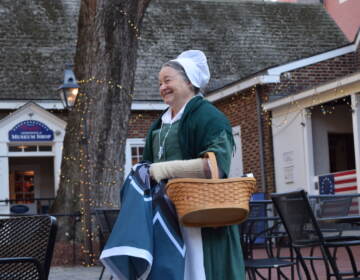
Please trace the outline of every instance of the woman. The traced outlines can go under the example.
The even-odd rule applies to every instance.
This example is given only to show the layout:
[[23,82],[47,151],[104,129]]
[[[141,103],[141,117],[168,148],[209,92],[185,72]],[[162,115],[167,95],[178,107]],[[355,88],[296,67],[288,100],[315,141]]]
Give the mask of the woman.
[[[211,104],[205,100],[199,90],[205,87],[209,80],[210,75],[205,55],[199,50],[190,50],[182,53],[175,59],[164,64],[159,74],[160,94],[163,100],[169,107],[158,120],[153,123],[147,136],[143,159],[153,162],[150,168],[150,174],[158,182],[164,179],[184,177],[197,178],[209,178],[209,169],[207,161],[201,157],[206,152],[212,151],[216,154],[219,170],[222,177],[227,177],[229,170],[232,151],[234,144],[231,128],[227,118]],[[236,279],[245,279],[244,267],[239,235],[237,226],[214,228],[196,228],[182,227],[182,233],[187,249],[185,264],[185,279],[198,280],[202,279],[213,280],[225,279],[229,280]]]

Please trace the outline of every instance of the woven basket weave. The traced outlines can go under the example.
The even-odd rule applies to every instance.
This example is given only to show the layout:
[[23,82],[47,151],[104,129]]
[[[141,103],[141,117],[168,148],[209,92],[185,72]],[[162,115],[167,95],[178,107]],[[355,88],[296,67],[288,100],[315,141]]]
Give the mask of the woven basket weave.
[[182,224],[186,226],[199,227],[215,227],[242,223],[247,217],[249,210],[249,202],[251,195],[256,189],[256,179],[247,177],[241,178],[218,179],[217,165],[214,153],[207,153],[210,163],[212,179],[205,179],[185,178],[173,179],[169,181],[166,187],[166,193],[173,202],[176,208],[179,219]]

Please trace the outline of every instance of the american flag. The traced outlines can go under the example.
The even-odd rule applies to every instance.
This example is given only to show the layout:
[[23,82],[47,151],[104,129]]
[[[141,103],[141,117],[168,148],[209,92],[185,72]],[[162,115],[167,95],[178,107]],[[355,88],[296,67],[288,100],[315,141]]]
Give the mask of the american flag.
[[[338,172],[325,175],[319,176],[319,194],[357,194],[357,187],[356,170],[350,170],[348,171]],[[353,199],[352,205],[349,212],[355,214],[359,213],[358,208],[358,199]]]

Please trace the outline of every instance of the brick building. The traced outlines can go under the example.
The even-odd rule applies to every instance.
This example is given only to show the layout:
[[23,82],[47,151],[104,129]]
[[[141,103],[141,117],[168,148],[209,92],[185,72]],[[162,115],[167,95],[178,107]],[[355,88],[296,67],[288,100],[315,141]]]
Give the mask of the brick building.
[[[286,93],[281,98],[270,100],[263,106],[265,110],[271,111],[272,117],[269,121],[272,126],[273,146],[276,180],[276,190],[281,191],[302,188],[313,194],[324,193],[359,193],[360,157],[359,146],[360,142],[359,131],[360,113],[359,109],[360,75],[360,52],[359,48],[360,38],[359,33],[354,42],[346,46],[316,55],[303,60],[297,61],[297,67],[288,71],[289,80],[284,82],[280,92]],[[309,80],[315,81],[313,86],[306,85]],[[332,182],[325,182],[331,178]]]
[[[201,49],[206,53],[212,75],[205,96],[229,117],[232,124],[237,145],[237,152],[234,156],[231,171],[232,176],[239,176],[245,172],[253,172],[258,181],[259,189],[269,192],[275,189],[272,131],[269,121],[271,114],[262,112],[262,104],[316,86],[321,83],[355,72],[355,51],[333,57],[334,63],[329,60],[322,60],[315,63],[308,63],[314,55],[335,52],[340,48],[346,48],[348,41],[321,5],[262,2],[222,1],[175,1],[153,0],[149,7],[143,23],[142,39],[139,43],[138,57],[129,133],[126,145],[126,172],[134,161],[141,159],[143,140],[150,124],[166,106],[161,102],[158,92],[157,74],[162,64],[186,49]],[[17,181],[21,186],[32,185],[32,190],[25,194],[33,198],[55,195],[59,181],[62,140],[65,132],[66,116],[56,90],[62,79],[64,64],[72,62],[76,40],[76,23],[80,1],[73,0],[28,2],[4,0],[0,5],[0,31],[2,36],[0,42],[0,119],[0,200],[24,195],[16,190]],[[19,140],[19,125],[26,129],[35,124],[39,130],[49,136],[48,141],[29,139]],[[2,211],[9,211],[8,205],[3,205]],[[52,170],[43,170],[46,165]],[[323,70],[317,68],[321,63]],[[302,67],[298,67],[300,60]]]

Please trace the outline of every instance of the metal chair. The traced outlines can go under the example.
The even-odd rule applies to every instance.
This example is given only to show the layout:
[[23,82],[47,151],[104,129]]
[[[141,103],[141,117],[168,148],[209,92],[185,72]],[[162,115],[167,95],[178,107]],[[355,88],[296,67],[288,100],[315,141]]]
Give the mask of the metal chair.
[[[289,237],[291,243],[296,252],[297,258],[302,267],[306,277],[308,280],[312,279],[304,258],[301,252],[301,248],[319,247],[326,270],[328,280],[333,278],[340,280],[345,276],[358,277],[360,273],[357,269],[355,260],[351,250],[351,246],[360,245],[360,238],[346,237],[347,236],[324,237],[321,231],[306,193],[302,190],[300,191],[271,195],[274,205],[278,213],[281,218]],[[341,271],[336,262],[336,257],[330,251],[337,248],[344,248],[348,255],[352,270],[349,272]],[[360,278],[345,278],[348,279],[360,279]]]
[[[250,211],[248,220],[240,226],[240,234],[242,243],[245,266],[249,279],[272,279],[272,270],[276,270],[277,278],[280,279],[294,279],[294,268],[296,264],[292,249],[287,246],[285,246],[287,250],[287,256],[283,256],[281,251],[284,249],[283,244],[284,231],[279,231],[279,219],[272,217],[267,217],[267,204],[259,203],[250,203]],[[266,252],[266,257],[256,257],[254,251],[260,248]],[[289,278],[282,271],[283,268],[291,268],[291,278]],[[267,276],[264,276],[264,270],[267,271]]]
[[[120,209],[100,208],[95,208],[94,210],[97,223],[98,224],[100,229],[99,234],[100,249],[101,251],[104,247],[106,242],[111,233],[113,227],[117,219]],[[103,266],[101,272],[99,279],[100,280],[102,279],[105,270],[105,266]],[[112,276],[109,278],[112,279]]]
[[[328,196],[324,196],[321,195],[317,196],[309,196],[309,200],[314,212],[316,218],[337,217],[342,216],[346,216],[349,214],[350,208],[352,204],[353,197],[347,196],[336,195]],[[350,225],[342,224],[334,224],[324,223],[320,221],[319,226],[324,236],[332,236],[336,235],[341,236],[345,228]]]
[[55,241],[57,228],[55,218],[50,216],[15,216],[17,217],[3,218],[0,219],[0,279],[5,280],[43,280],[48,279]]

